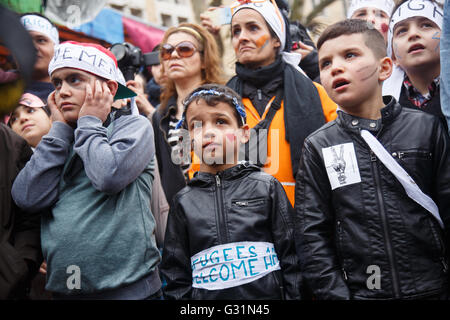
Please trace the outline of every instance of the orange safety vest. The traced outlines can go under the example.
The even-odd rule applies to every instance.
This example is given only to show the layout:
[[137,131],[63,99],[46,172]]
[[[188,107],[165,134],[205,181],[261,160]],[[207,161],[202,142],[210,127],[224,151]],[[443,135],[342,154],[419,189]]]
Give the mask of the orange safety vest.
[[[273,176],[282,184],[287,195],[293,207],[295,200],[295,181],[292,167],[290,145],[285,139],[286,133],[284,118],[284,103],[282,100],[281,107],[274,116],[269,128],[267,138],[267,156],[268,162],[263,168],[264,171]],[[336,111],[337,106],[329,97],[323,87],[319,84],[313,82],[317,89],[320,97],[326,122],[336,119],[337,115]],[[275,98],[274,96],[268,104],[261,118],[249,98],[243,98],[242,101],[245,107],[247,115],[247,123],[251,129],[265,118],[271,104]]]

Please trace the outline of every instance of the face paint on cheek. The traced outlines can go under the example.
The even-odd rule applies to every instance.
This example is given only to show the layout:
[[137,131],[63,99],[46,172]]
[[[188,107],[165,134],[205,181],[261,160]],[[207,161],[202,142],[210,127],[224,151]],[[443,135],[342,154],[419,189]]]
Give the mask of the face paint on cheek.
[[360,81],[365,81],[371,78],[375,75],[378,68],[376,66],[375,69],[372,71],[370,71],[370,67],[372,66],[366,66],[356,71],[357,73],[360,77]]
[[236,135],[233,133],[229,133],[225,134],[226,137],[229,142],[232,142],[236,141]]
[[437,31],[439,32],[437,32],[432,36],[432,40],[438,40],[438,43],[435,49],[435,51],[438,51],[440,48],[440,41],[441,37],[440,36],[441,32]]
[[399,60],[403,58],[398,54],[398,46],[397,44],[393,44],[393,51],[395,55],[395,57]]
[[389,29],[389,27],[386,23],[382,23],[381,25],[381,29],[382,33],[387,33]]
[[269,42],[269,37],[266,33],[265,35],[263,35],[255,41],[256,46],[261,49],[263,49]]

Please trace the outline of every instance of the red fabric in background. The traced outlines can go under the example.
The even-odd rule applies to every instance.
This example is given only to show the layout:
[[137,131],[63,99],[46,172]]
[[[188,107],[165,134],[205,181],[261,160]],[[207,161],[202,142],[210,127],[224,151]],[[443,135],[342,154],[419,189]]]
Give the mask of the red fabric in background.
[[161,42],[164,34],[164,31],[141,23],[125,17],[122,17],[123,25],[128,35],[131,39],[133,43],[141,49],[143,53],[151,52],[154,47]]

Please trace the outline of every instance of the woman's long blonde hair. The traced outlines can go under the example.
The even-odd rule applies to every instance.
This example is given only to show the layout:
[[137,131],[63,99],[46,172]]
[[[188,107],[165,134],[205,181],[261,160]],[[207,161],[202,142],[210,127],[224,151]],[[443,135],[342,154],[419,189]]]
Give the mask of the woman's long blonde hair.
[[[223,71],[221,65],[221,61],[217,44],[213,36],[203,27],[196,24],[186,23],[182,23],[177,26],[169,28],[165,33],[161,42],[161,46],[166,43],[169,36],[178,32],[182,32],[190,34],[196,38],[200,45],[199,49],[204,67],[202,70],[202,84],[211,83],[215,83],[224,84],[225,82]],[[161,95],[161,110],[164,111],[168,106],[168,101],[172,96],[176,95],[175,83],[167,77],[167,81],[163,84],[164,88]],[[160,61],[163,61],[161,55],[160,53]],[[163,64],[162,72],[165,72]]]

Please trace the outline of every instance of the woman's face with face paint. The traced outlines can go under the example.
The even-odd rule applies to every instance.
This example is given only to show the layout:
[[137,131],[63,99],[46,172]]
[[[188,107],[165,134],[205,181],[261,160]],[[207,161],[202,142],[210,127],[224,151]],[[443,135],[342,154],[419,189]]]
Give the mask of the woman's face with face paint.
[[232,44],[236,54],[237,60],[248,67],[254,69],[260,67],[269,65],[275,61],[277,52],[281,42],[275,37],[273,38],[270,32],[267,24],[263,17],[256,11],[252,9],[241,9],[232,17]]
[[371,23],[384,37],[386,42],[389,28],[389,19],[390,21],[389,15],[385,12],[379,9],[372,7],[366,7],[358,9],[354,12],[351,18],[356,19],[364,20]]

